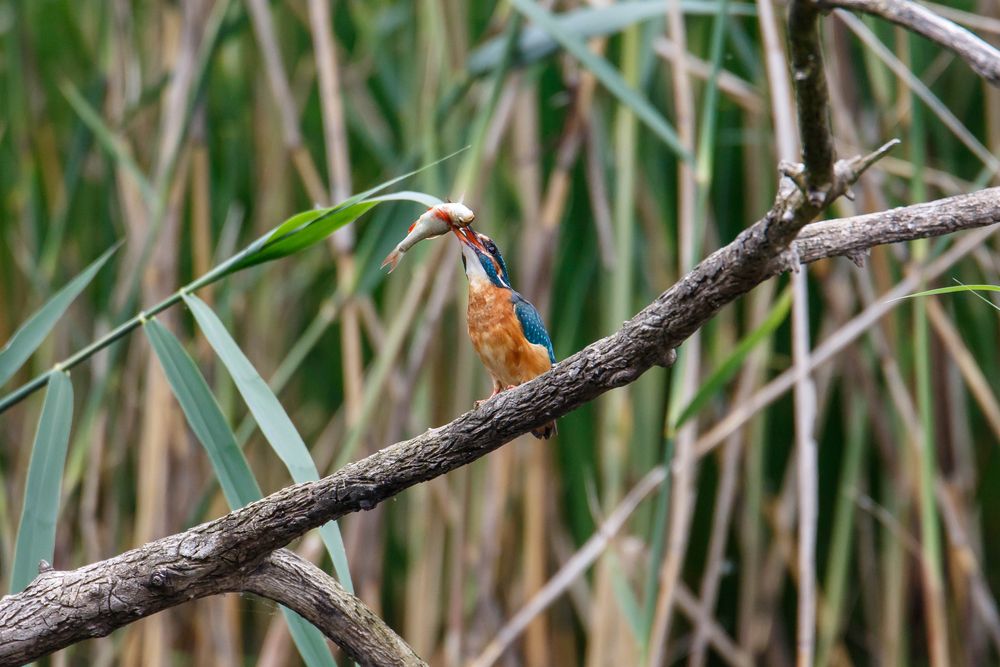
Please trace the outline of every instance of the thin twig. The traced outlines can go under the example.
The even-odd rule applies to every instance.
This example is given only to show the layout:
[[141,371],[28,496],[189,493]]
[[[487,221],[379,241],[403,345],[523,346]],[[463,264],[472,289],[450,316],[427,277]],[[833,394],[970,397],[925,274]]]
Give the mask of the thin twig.
[[923,36],[958,55],[978,74],[995,86],[1000,86],[1000,52],[967,30],[936,14],[919,3],[905,0],[817,0],[819,5],[825,9],[839,8],[878,16]]
[[834,15],[841,21],[909,88],[920,98],[952,133],[993,173],[1000,171],[1000,160],[985,147],[938,97],[934,95],[927,85],[888,48],[863,21],[843,10],[837,10]]
[[723,628],[712,618],[711,613],[702,606],[699,601],[687,587],[682,584],[678,588],[676,598],[677,605],[692,621],[696,621],[701,625],[706,628],[707,638],[716,651],[727,663],[736,667],[748,667],[754,664],[752,657],[744,650],[739,647],[725,632]]

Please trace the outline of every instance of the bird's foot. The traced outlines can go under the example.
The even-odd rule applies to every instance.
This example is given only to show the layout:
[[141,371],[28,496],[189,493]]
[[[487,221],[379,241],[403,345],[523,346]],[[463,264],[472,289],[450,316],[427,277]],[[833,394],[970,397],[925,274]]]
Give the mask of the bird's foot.
[[474,409],[478,409],[482,405],[495,397],[504,391],[514,388],[517,385],[509,385],[504,387],[500,385],[494,385],[494,389],[490,396],[486,398],[478,400],[474,402]]

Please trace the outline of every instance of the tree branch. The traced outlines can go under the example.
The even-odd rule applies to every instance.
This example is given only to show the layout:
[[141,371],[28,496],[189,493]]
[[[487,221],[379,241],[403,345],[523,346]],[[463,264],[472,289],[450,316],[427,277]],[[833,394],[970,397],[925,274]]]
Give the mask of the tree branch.
[[870,214],[818,222],[806,226],[795,240],[796,252],[803,264],[835,256],[850,257],[876,246],[950,234],[958,231],[1000,223],[1000,186],[971,193]]
[[817,5],[825,10],[840,8],[851,11],[865,13],[882,18],[919,34],[958,55],[978,74],[995,86],[1000,86],[1000,51],[967,30],[940,16],[916,2],[905,0],[818,0]]
[[809,196],[814,199],[821,195],[817,191],[825,188],[834,182],[834,168],[835,154],[829,116],[829,98],[819,37],[818,21],[819,7],[811,0],[792,0],[789,7],[788,22],[788,37],[790,48],[790,63],[796,98],[796,104],[805,170],[804,175]]
[[[20,593],[0,598],[0,665],[19,665],[81,640],[107,634],[138,619],[198,597],[242,589],[247,579],[272,552],[309,530],[348,513],[368,509],[407,488],[474,461],[517,436],[565,414],[610,389],[633,382],[653,364],[670,365],[673,349],[723,307],[765,280],[793,267],[786,245],[799,232],[811,207],[796,187],[784,183],[773,211],[705,260],[612,335],[590,345],[535,380],[508,391],[442,427],[385,448],[318,481],[293,485],[215,520],[70,572],[45,571]],[[879,244],[940,235],[1000,222],[1000,187],[878,214],[809,225],[797,245],[799,260],[810,261],[857,252]],[[836,190],[842,191],[867,163],[858,159],[839,164]]]
[[426,667],[426,663],[415,654],[410,646],[391,630],[379,616],[322,570],[313,564],[287,549],[279,549],[273,553],[245,578],[244,590],[275,601],[291,609],[312,623],[362,666],[373,665],[389,667]]
[[306,618],[360,663],[414,667],[426,664],[371,610],[316,566],[283,548],[259,559],[256,566],[233,567],[227,558],[214,564],[201,562],[196,554],[206,535],[199,530],[203,526],[142,546],[119,556],[70,571],[56,571],[43,562],[39,574],[23,592],[0,598],[0,665],[20,665],[84,639],[103,636],[138,619],[189,600],[224,593],[251,592],[283,604]]

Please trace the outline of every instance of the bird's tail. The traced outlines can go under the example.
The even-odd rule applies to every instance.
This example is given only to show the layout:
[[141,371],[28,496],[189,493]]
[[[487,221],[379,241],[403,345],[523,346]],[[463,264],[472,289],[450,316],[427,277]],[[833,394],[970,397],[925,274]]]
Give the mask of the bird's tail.
[[532,435],[539,439],[548,439],[557,434],[556,422],[554,420],[531,431]]
[[389,267],[388,273],[391,273],[397,266],[401,258],[402,254],[398,249],[395,249],[389,253],[383,261],[380,267],[381,268]]

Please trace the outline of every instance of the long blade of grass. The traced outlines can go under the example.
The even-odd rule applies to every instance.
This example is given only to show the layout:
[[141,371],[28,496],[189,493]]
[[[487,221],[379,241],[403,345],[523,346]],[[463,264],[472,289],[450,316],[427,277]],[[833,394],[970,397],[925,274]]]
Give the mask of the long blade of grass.
[[50,379],[31,453],[10,584],[10,593],[20,592],[36,577],[40,560],[51,561],[53,557],[56,526],[60,501],[62,481],[73,411],[73,389],[67,373],[57,371]]
[[[334,231],[355,220],[379,203],[389,201],[412,201],[431,207],[441,203],[441,199],[426,193],[411,191],[403,191],[386,195],[367,197],[355,202],[363,195],[357,195],[343,204],[330,208],[303,212],[287,220],[267,235],[261,248],[254,256],[252,262],[241,266],[248,266],[288,255],[317,242],[325,238]],[[377,189],[385,187],[395,181],[390,181]]]
[[429,208],[439,205],[443,203],[438,197],[425,193],[417,191],[400,191],[397,192],[370,198],[369,201],[379,202],[400,201],[412,201],[423,205]]
[[300,213],[288,219],[260,240],[259,246],[234,266],[233,271],[290,255],[316,243],[324,239],[338,229],[357,219],[380,203],[388,201],[413,201],[430,207],[441,203],[440,199],[430,194],[412,191],[404,191],[385,195],[367,198],[361,201],[329,208],[311,210]]
[[289,632],[304,663],[309,667],[336,667],[337,664],[332,655],[324,635],[305,619],[294,611],[283,606],[279,606],[289,628]]
[[740,341],[730,354],[708,377],[679,415],[674,426],[677,429],[698,412],[711,397],[715,396],[724,384],[739,370],[748,354],[760,343],[772,335],[787,317],[790,308],[792,291],[786,288],[782,294],[776,301],[767,317],[761,325]]
[[[191,292],[211,284],[236,271],[293,253],[321,240],[340,227],[352,221],[381,201],[411,200],[425,205],[429,202],[441,203],[436,197],[423,193],[407,191],[378,197],[372,195],[395,183],[466,150],[464,148],[439,160],[379,185],[363,193],[354,196],[344,203],[332,208],[306,212],[292,217],[239,252],[159,303],[146,309],[141,316],[137,315],[59,364],[68,370],[127,334],[140,325],[142,318],[153,316],[177,303],[182,292]],[[46,384],[50,373],[45,372],[0,399],[0,413],[23,399]]]
[[[185,295],[184,300],[192,312],[201,330],[229,372],[269,444],[288,469],[293,480],[297,483],[319,479],[319,472],[305,443],[275,395],[230,335],[221,321],[211,308],[195,295]],[[347,590],[354,592],[342,537],[336,522],[332,521],[321,527],[319,531],[333,562],[338,577]]]
[[235,265],[232,270],[238,270],[293,254],[324,239],[338,229],[358,218],[377,204],[363,201],[349,205],[306,211],[291,217],[259,241],[257,247],[252,246],[249,254]]
[[[959,285],[922,291],[912,294],[902,296],[892,300],[897,300],[945,294],[961,292],[977,292],[981,291],[994,292],[1000,292],[1000,286],[986,284],[974,285],[964,285]],[[987,303],[996,308],[998,307],[987,299]]]
[[203,376],[175,336],[154,318],[146,322],[143,328],[191,428],[208,455],[228,504],[233,508],[241,507],[262,497],[260,488],[220,409]]
[[[203,376],[188,353],[174,335],[154,318],[145,322],[143,328],[190,426],[208,455],[228,503],[233,510],[263,497],[260,488],[216,400]],[[289,630],[304,661],[311,667],[336,667],[335,662],[323,636],[316,628],[292,611],[282,607]]]
[[467,149],[463,148],[438,160],[390,180],[356,195],[333,207],[302,212],[288,219],[256,240],[235,256],[188,286],[190,291],[215,281],[225,275],[242,269],[289,255],[321,241],[338,229],[355,220],[381,202],[408,200],[430,206],[441,203],[440,199],[422,192],[404,191],[375,197],[378,193],[398,182],[436,165]]
[[627,84],[619,72],[606,60],[590,51],[584,41],[568,31],[547,11],[531,0],[511,0],[512,6],[543,29],[567,51],[578,60],[623,104],[630,108],[637,117],[673,151],[686,162],[693,162],[693,156],[681,143],[674,129],[659,111],[639,92]]
[[0,385],[5,384],[27,360],[39,346],[71,303],[93,279],[96,274],[121,243],[112,246],[52,297],[19,328],[0,352]]

